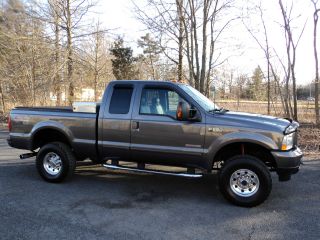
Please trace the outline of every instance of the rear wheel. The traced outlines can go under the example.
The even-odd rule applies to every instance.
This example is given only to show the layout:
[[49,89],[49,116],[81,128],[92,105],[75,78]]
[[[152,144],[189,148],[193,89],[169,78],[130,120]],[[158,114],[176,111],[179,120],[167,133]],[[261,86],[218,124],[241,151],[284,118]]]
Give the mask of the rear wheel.
[[266,200],[270,193],[272,186],[272,181],[270,173],[268,169],[262,161],[255,157],[247,155],[242,155],[240,156],[235,156],[227,160],[224,165],[220,172],[219,179],[219,185],[221,193],[223,194],[225,198],[236,205],[248,207],[252,207],[260,204]]
[[60,182],[72,176],[74,172],[76,164],[76,160],[69,146],[63,143],[59,142],[54,142],[45,145],[41,148],[37,155],[36,162],[36,166],[39,173],[41,177],[45,180],[49,182]]

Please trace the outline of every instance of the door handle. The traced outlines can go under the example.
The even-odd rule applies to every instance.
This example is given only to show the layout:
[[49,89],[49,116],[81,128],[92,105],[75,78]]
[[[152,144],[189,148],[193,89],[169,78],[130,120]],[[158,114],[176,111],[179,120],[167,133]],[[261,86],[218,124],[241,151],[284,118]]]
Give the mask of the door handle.
[[139,122],[137,121],[133,121],[132,124],[132,129],[136,131],[139,131]]

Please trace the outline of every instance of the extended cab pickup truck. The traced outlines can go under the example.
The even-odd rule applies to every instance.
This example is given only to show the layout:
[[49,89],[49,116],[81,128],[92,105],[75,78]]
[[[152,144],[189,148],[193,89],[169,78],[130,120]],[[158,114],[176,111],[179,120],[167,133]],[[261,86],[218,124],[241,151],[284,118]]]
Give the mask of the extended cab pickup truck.
[[[298,122],[267,116],[229,111],[218,107],[198,91],[186,84],[161,81],[114,81],[109,83],[103,97],[101,104],[97,105],[96,113],[86,113],[76,112],[69,108],[39,108],[17,107],[10,112],[8,144],[15,148],[26,149],[32,151],[21,156],[21,158],[36,156],[36,166],[41,177],[50,182],[60,182],[73,174],[77,161],[90,158],[95,164],[99,163],[109,169],[173,175],[188,177],[197,177],[214,172],[219,173],[219,187],[225,198],[237,205],[251,207],[262,203],[269,195],[272,185],[271,171],[277,172],[280,181],[289,180],[292,174],[298,172],[302,154],[297,145],[297,134]],[[155,169],[154,165],[164,165],[166,170]],[[185,169],[185,171],[176,171],[177,167]]]

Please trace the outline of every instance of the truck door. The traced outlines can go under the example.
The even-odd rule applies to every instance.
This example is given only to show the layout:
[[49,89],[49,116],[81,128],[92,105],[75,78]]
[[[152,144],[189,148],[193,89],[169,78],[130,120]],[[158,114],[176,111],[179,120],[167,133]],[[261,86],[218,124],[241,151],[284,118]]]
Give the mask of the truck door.
[[136,103],[133,111],[131,127],[131,147],[132,159],[135,161],[177,165],[188,164],[198,164],[202,161],[205,129],[205,123],[201,122],[180,121],[176,119],[176,111],[179,101],[186,101],[173,89],[166,87],[144,87],[138,91],[135,99]]
[[104,111],[102,122],[102,144],[101,142],[98,144],[102,145],[103,158],[106,159],[130,160],[130,132],[131,126],[132,100],[134,97],[134,89],[133,85],[129,84],[114,84],[106,101],[106,108]]

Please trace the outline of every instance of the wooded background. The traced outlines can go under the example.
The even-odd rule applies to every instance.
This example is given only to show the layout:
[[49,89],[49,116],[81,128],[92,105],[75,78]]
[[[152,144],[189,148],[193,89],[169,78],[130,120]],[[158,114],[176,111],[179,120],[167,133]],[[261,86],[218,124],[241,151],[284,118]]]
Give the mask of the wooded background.
[[[319,85],[318,22],[320,7],[317,0],[308,0],[314,10],[309,19],[304,19],[298,14],[293,14],[295,6],[294,1],[274,1],[282,18],[276,20],[283,33],[279,38],[285,45],[285,55],[279,54],[269,40],[271,31],[268,26],[262,2],[252,1],[249,7],[239,9],[239,2],[232,0],[156,0],[132,1],[132,11],[135,16],[145,27],[146,33],[136,40],[136,50],[125,41],[126,36],[118,36],[117,29],[109,29],[102,25],[98,16],[89,21],[89,16],[94,15],[93,9],[97,3],[90,0],[44,0],[40,1],[2,0],[0,7],[0,110],[4,116],[14,106],[70,105],[74,101],[83,100],[83,93],[87,88],[94,93],[85,100],[99,101],[107,83],[111,80],[137,79],[146,80],[150,79],[183,81],[188,83],[221,105],[238,110],[248,110],[248,101],[257,107],[251,111],[306,121],[305,116],[309,115],[307,121],[319,125]],[[229,46],[225,36],[235,22],[242,24],[255,45],[264,55],[266,63],[253,69],[251,74],[238,74],[230,64],[226,64],[229,57],[222,57],[219,50],[223,44]],[[312,82],[299,87],[296,77],[297,50],[307,22],[313,26],[313,59],[305,59],[308,64],[314,65],[314,78]],[[253,15],[255,23],[254,28],[252,24]]]

